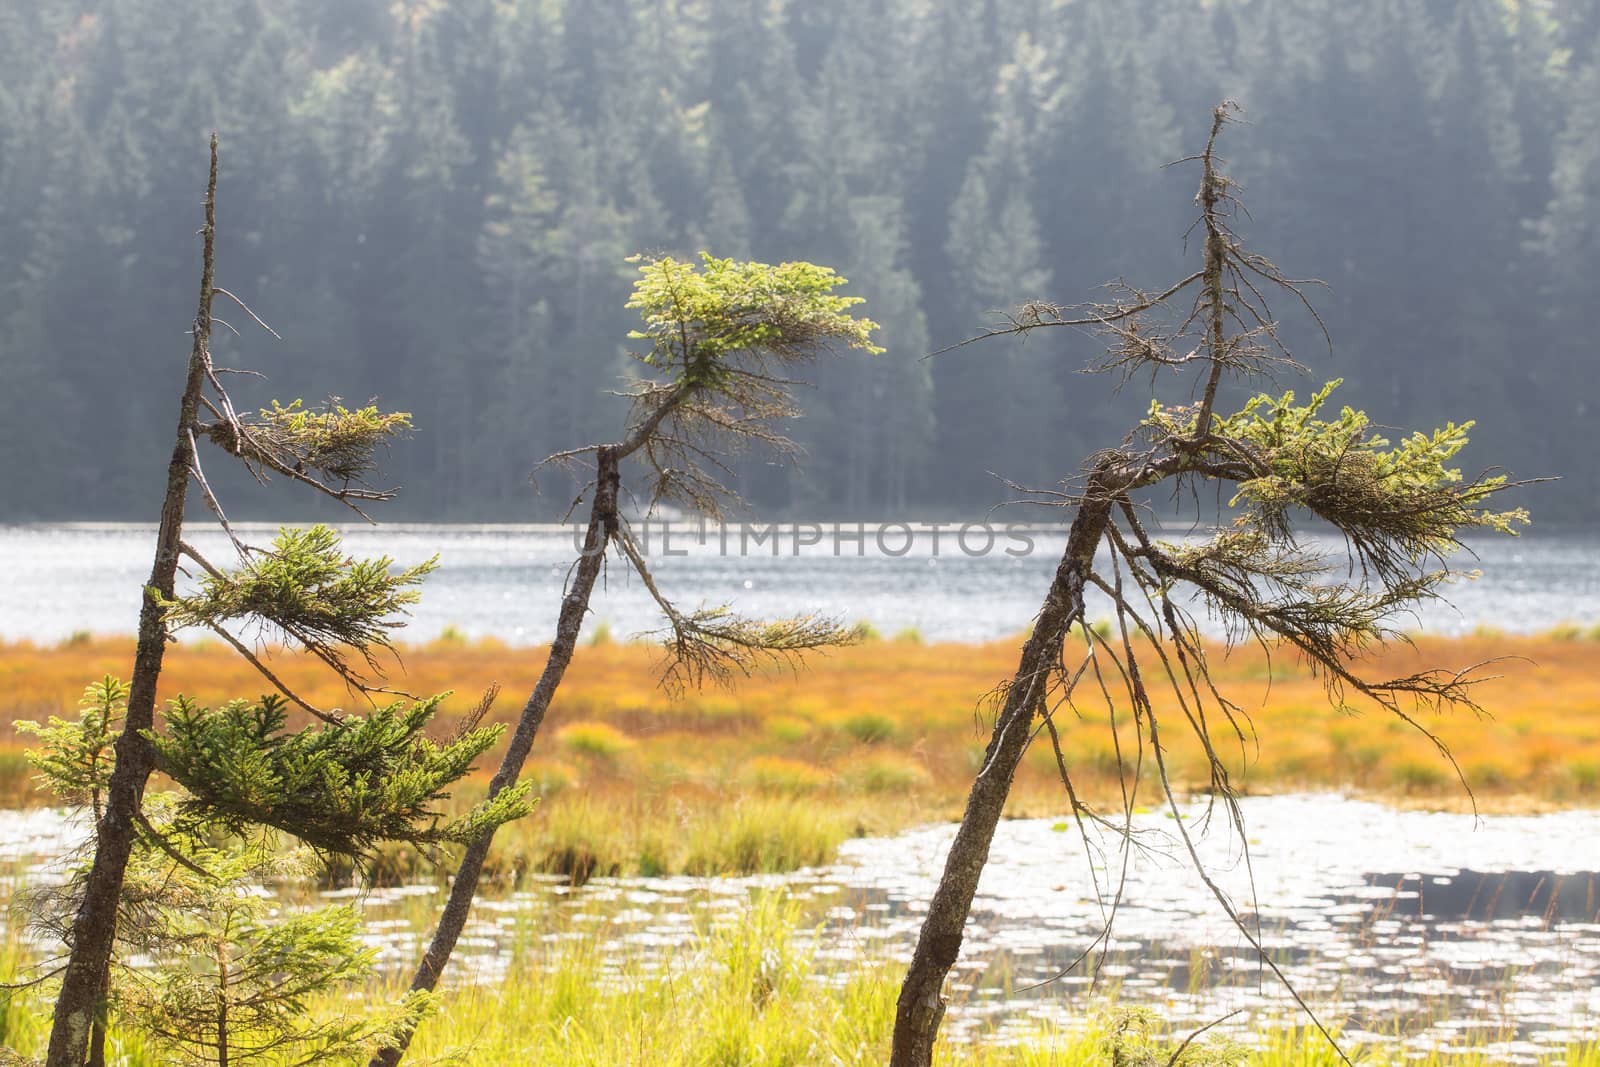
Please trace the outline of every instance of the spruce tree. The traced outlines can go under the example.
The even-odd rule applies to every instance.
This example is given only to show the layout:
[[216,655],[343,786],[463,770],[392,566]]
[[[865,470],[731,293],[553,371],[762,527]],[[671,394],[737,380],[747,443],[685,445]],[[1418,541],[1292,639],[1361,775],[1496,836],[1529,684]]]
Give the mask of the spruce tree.
[[[944,982],[958,956],[968,915],[1014,776],[1031,743],[1050,743],[1069,808],[1076,819],[1102,819],[1077,794],[1059,733],[1081,726],[1062,712],[1093,704],[1135,728],[1135,744],[1115,743],[1126,770],[1119,822],[1128,848],[1145,759],[1154,765],[1155,799],[1173,814],[1175,831],[1220,906],[1273,974],[1283,977],[1252,929],[1202,867],[1167,772],[1164,730],[1189,731],[1206,756],[1210,789],[1245,839],[1225,750],[1252,738],[1248,713],[1216,685],[1209,666],[1216,647],[1202,637],[1196,606],[1222,622],[1228,643],[1246,640],[1305,659],[1337,703],[1367,702],[1427,736],[1448,761],[1449,750],[1420,717],[1422,712],[1472,704],[1472,670],[1428,670],[1388,680],[1365,675],[1358,657],[1370,645],[1395,637],[1395,616],[1443,593],[1453,575],[1446,560],[1466,530],[1512,533],[1527,513],[1493,508],[1495,496],[1512,485],[1504,475],[1465,477],[1451,463],[1466,443],[1470,422],[1390,442],[1362,412],[1329,404],[1337,379],[1300,404],[1292,392],[1258,395],[1229,412],[1219,391],[1226,377],[1257,379],[1294,367],[1268,299],[1304,303],[1302,291],[1263,256],[1246,248],[1234,227],[1243,212],[1234,182],[1220,170],[1217,140],[1236,108],[1218,106],[1199,163],[1198,269],[1157,292],[1125,288],[1110,300],[1077,308],[1037,302],[1023,306],[990,335],[1016,336],[1054,328],[1095,330],[1109,343],[1099,368],[1129,383],[1171,373],[1190,381],[1192,403],[1170,405],[1152,397],[1146,415],[1117,446],[1097,451],[1066,489],[1041,494],[1072,513],[1065,548],[1010,680],[996,690],[992,735],[927,912],[897,1005],[891,1067],[928,1067],[945,1010]],[[1145,498],[1154,490],[1196,502],[1217,499],[1217,514],[1193,513],[1193,528],[1213,532],[1186,542],[1160,541],[1150,524]],[[1294,525],[1319,520],[1343,540],[1344,552],[1323,553]],[[1110,627],[1089,626],[1087,599],[1096,590],[1110,603]]]
[[[364,858],[382,840],[429,844],[472,839],[527,810],[526,790],[512,788],[448,822],[436,806],[500,733],[472,722],[447,743],[434,744],[423,733],[439,702],[390,693],[379,680],[380,657],[393,651],[392,635],[432,560],[394,573],[391,559],[350,559],[329,527],[283,531],[270,546],[251,545],[239,538],[203,470],[202,442],[241,463],[258,481],[278,476],[334,499],[358,514],[394,493],[371,485],[378,449],[411,426],[409,414],[339,404],[312,409],[297,401],[243,414],[234,406],[210,351],[215,298],[221,296],[258,323],[254,312],[215,280],[217,141],[213,135],[204,210],[200,295],[162,504],[152,572],[143,590],[138,647],[119,732],[91,763],[95,835],[92,860],[75,887],[47,1060],[50,1067],[102,1062],[112,962],[126,912],[129,871],[150,847],[175,859],[214,833],[242,839],[262,827],[273,827],[326,854]],[[263,676],[269,694],[208,709],[180,696],[157,713],[157,691],[166,643],[183,626],[203,627],[234,647]],[[366,717],[313,705],[287,688],[239,635],[252,626],[303,648],[374,705]],[[195,490],[238,557],[230,570],[209,561],[185,539],[187,502]],[[159,768],[185,789],[168,826],[152,822],[146,784]],[[198,591],[179,596],[175,587],[181,559],[205,572]],[[311,727],[290,728],[290,707]],[[179,865],[203,872],[203,865],[187,859]],[[380,695],[402,696],[378,708]]]
[[[632,409],[620,440],[558,452],[544,463],[582,470],[575,507],[587,500],[589,511],[580,557],[574,561],[559,608],[555,637],[489,789],[489,805],[519,791],[518,778],[574,654],[591,595],[610,555],[642,583],[662,615],[663,683],[669,690],[732,679],[770,662],[795,664],[806,652],[850,642],[853,634],[832,619],[810,614],[768,621],[743,618],[721,604],[683,610],[659,587],[626,511],[625,462],[641,472],[633,498],[644,501],[646,516],[663,504],[717,520],[738,497],[726,482],[731,458],[754,446],[782,454],[795,448],[779,427],[798,413],[791,396],[795,372],[830,347],[882,352],[870,339],[877,323],[850,314],[861,299],[834,293],[846,280],[827,268],[804,262],[770,264],[719,259],[703,253],[698,264],[667,257],[633,257],[639,272],[627,307],[640,315],[642,327],[631,332],[641,373],[631,384]],[[434,991],[465,927],[498,823],[487,819],[455,870],[449,897],[409,987],[414,994]],[[396,1067],[410,1045],[410,1030],[372,1058],[370,1067]]]
[[[326,995],[371,975],[376,952],[360,944],[355,910],[339,906],[280,914],[280,903],[262,890],[310,873],[304,858],[280,848],[275,835],[229,836],[226,822],[196,816],[207,808],[195,795],[179,791],[147,794],[142,815],[149,830],[135,844],[124,880],[120,913],[106,996],[108,1023],[161,1049],[166,1062],[185,1065],[306,1064],[359,1057],[416,1023],[432,1002],[420,993],[389,1006],[328,1008]],[[41,741],[27,756],[59,803],[95,817],[101,813],[117,741],[124,724],[128,687],[108,676],[86,689],[76,719],[17,724]],[[89,866],[78,864],[64,883],[27,891],[22,902],[35,930],[49,938],[66,936]],[[259,764],[244,775],[262,784]],[[99,1048],[91,1049],[90,1063],[104,1062]]]

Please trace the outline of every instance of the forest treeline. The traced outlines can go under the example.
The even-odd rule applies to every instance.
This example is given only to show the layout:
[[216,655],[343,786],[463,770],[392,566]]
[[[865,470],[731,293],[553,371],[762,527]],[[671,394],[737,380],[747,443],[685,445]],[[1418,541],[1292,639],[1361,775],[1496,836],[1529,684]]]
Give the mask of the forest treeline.
[[247,362],[272,376],[232,385],[253,404],[329,391],[413,412],[418,431],[386,463],[412,516],[446,520],[558,517],[570,498],[526,478],[544,454],[602,438],[621,416],[634,251],[816,261],[849,277],[887,352],[821,362],[795,435],[807,452],[798,468],[753,461],[738,472],[741,491],[764,513],[824,518],[973,513],[1012,494],[996,476],[1047,487],[1124,432],[1133,400],[1080,370],[1098,350],[1095,338],[1063,330],[921,358],[984,327],[995,311],[1028,299],[1087,300],[1116,278],[1147,285],[1178,275],[1196,176],[1162,164],[1198,149],[1214,102],[1236,98],[1252,123],[1226,146],[1253,215],[1248,236],[1291,275],[1327,281],[1311,294],[1335,341],[1330,356],[1313,324],[1284,306],[1286,332],[1314,376],[1280,383],[1305,391],[1342,374],[1348,401],[1395,427],[1480,419],[1465,464],[1500,463],[1518,475],[1563,475],[1535,504],[1542,520],[1595,518],[1600,460],[1583,448],[1596,395],[1593,318],[1600,263],[1600,6],[1590,0],[833,0],[41,0],[0,5],[0,518],[154,518],[139,507],[159,482],[190,320],[205,136],[219,129],[224,147],[217,281],[250,302],[283,340],[218,307],[244,337],[214,336],[218,363]]

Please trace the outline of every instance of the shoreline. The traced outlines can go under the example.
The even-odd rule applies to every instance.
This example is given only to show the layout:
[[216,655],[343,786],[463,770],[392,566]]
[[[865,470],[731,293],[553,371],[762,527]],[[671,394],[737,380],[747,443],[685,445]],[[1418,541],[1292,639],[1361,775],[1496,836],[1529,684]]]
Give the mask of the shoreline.
[[[650,644],[614,642],[602,626],[586,634],[526,769],[551,810],[588,824],[599,810],[662,824],[670,810],[695,814],[739,804],[822,808],[845,837],[943,819],[959,810],[987,735],[988,694],[1014,670],[1019,639],[978,644],[924,644],[914,634],[877,638],[810,657],[803,666],[760,669],[732,686],[671,694],[658,687],[660,651]],[[1432,666],[1484,665],[1478,697],[1488,715],[1423,713],[1419,721],[1446,742],[1481,811],[1522,812],[1600,806],[1600,686],[1594,685],[1600,641],[1573,630],[1525,638],[1495,633],[1394,642],[1371,649],[1360,667],[1373,676],[1396,677]],[[1340,711],[1320,682],[1292,657],[1245,646],[1212,655],[1217,684],[1244,709],[1246,736],[1224,752],[1235,786],[1248,795],[1332,789],[1402,807],[1465,810],[1473,804],[1449,762],[1416,730],[1375,708]],[[26,642],[0,642],[0,806],[24,802],[30,775],[12,721],[70,715],[85,685],[131,665],[131,638],[75,640],[43,647]],[[544,664],[545,651],[452,637],[400,648],[388,666],[394,687],[420,695],[454,691],[441,705],[436,729],[446,733],[494,682],[505,694],[488,721],[509,721]],[[1114,720],[1097,696],[1061,713],[1063,753],[1080,793],[1104,802],[1121,793],[1116,751],[1135,751],[1139,738],[1125,716]],[[214,640],[174,644],[168,652],[161,697],[185,693],[204,704],[255,697],[268,689],[264,680],[226,645]],[[304,656],[266,647],[262,653],[287,684],[317,705],[359,714],[362,702]],[[1048,815],[1059,808],[1062,787],[1047,738],[1024,761],[1010,813]],[[1189,793],[1209,783],[1198,747],[1187,737],[1164,735],[1175,788]]]

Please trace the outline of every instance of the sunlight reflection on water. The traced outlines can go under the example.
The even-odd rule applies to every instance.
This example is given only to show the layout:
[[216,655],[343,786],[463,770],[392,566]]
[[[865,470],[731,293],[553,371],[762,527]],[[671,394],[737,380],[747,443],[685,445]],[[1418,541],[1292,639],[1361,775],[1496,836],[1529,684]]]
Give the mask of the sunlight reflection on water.
[[[1207,827],[1203,800],[1183,809],[1208,870],[1300,992],[1350,1040],[1394,1041],[1397,1031],[1415,1050],[1491,1044],[1491,1057],[1519,1063],[1593,1035],[1600,1012],[1600,809],[1518,817],[1406,812],[1327,793],[1242,799],[1249,863],[1220,810]],[[993,1040],[1024,1040],[1042,1020],[1067,1029],[1116,996],[1121,1002],[1154,1006],[1178,1028],[1198,1026],[1240,1008],[1233,1031],[1304,1021],[1189,866],[1169,812],[1136,814],[1136,839],[1111,944],[1093,989],[1088,965],[1071,966],[1100,934],[1120,863],[1114,834],[1091,830],[1087,857],[1076,827],[1061,820],[1012,820],[1001,823],[951,984],[955,1000],[945,1027],[954,1038],[987,1028]],[[495,980],[533,943],[598,942],[603,968],[619,984],[691,964],[682,953],[710,923],[735,921],[757,893],[779,890],[802,902],[810,918],[801,932],[828,981],[864,962],[905,962],[955,827],[939,824],[888,838],[847,841],[836,865],[791,874],[735,878],[597,879],[579,888],[546,877],[523,891],[480,900],[460,945],[450,981]],[[444,896],[436,885],[327,892],[321,899],[357,903],[383,966],[401,973],[413,964]],[[88,831],[52,811],[0,812],[0,856],[21,864],[35,883],[60,870],[49,861]]]
[[[741,526],[721,532],[684,524],[664,539],[658,530],[648,547],[663,590],[687,603],[729,603],[745,614],[772,617],[815,611],[873,624],[887,633],[914,627],[930,641],[986,641],[1020,633],[1036,611],[1065,540],[1060,528],[996,529],[992,549],[979,555],[985,536],[919,527],[909,539],[898,526],[787,527],[759,541]],[[440,553],[440,568],[429,580],[405,639],[425,642],[452,625],[470,638],[491,635],[514,644],[542,643],[553,633],[554,612],[574,549],[572,530],[549,526],[390,525],[344,527],[348,551],[414,563]],[[7,587],[0,594],[0,638],[56,642],[79,630],[107,634],[132,633],[151,551],[154,527],[129,524],[0,525],[0,557],[7,561]],[[1537,632],[1563,622],[1600,623],[1600,538],[1536,532],[1517,538],[1474,539],[1457,566],[1481,570],[1484,577],[1452,587],[1450,605],[1430,605],[1416,620],[1402,618],[1399,627],[1453,635],[1486,625],[1514,632]],[[660,624],[646,590],[615,566],[594,600],[592,621],[605,620],[620,634],[654,631]],[[231,557],[225,541],[207,531],[191,538],[214,562]],[[240,525],[256,542],[270,540],[272,527]]]
[[[1393,1040],[1397,1029],[1414,1048],[1447,1048],[1494,1039],[1493,1053],[1512,1063],[1589,1037],[1600,1011],[1600,810],[1513,817],[1408,812],[1321,794],[1243,800],[1250,864],[1220,814],[1197,843],[1211,873],[1300,992],[1351,1040]],[[1025,1039],[1042,1019],[1067,1028],[1115,994],[1124,1002],[1154,1005],[1178,1027],[1197,1026],[1243,1008],[1231,1025],[1241,1034],[1268,1021],[1299,1022],[1292,1003],[1187,864],[1167,813],[1150,811],[1134,819],[1142,845],[1132,858],[1109,953],[1094,991],[1085,965],[1065,972],[1100,932],[1118,862],[1112,836],[1094,833],[1095,859],[1088,863],[1076,829],[1054,820],[1013,820],[1001,824],[952,981],[958,1001],[945,1025],[955,1036],[990,1027],[998,1040]],[[781,877],[600,879],[575,889],[557,883],[481,905],[471,931],[474,957],[464,971],[491,980],[512,963],[520,943],[601,937],[601,958],[636,961],[641,953],[663,969],[709,920],[734,918],[760,890],[781,889],[803,900],[820,926],[812,941],[815,958],[839,973],[863,961],[907,961],[954,827],[935,826],[888,838],[850,841],[837,865]],[[387,927],[373,938],[390,964],[403,969],[413,961],[422,931]],[[369,915],[383,916],[392,904],[380,891],[365,898]],[[1184,814],[1199,835],[1204,805],[1196,802]]]

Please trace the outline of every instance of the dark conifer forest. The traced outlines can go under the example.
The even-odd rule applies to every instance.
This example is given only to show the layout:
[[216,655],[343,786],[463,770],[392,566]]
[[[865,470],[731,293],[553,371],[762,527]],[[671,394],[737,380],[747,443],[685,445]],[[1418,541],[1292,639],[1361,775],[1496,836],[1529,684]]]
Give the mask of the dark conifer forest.
[[1049,330],[930,357],[1024,300],[1090,301],[1108,281],[1147,286],[1182,274],[1195,173],[1162,165],[1200,148],[1214,103],[1237,99],[1251,125],[1231,135],[1225,153],[1252,212],[1248,236],[1290,275],[1328,283],[1309,292],[1334,341],[1284,305],[1284,335],[1313,374],[1279,382],[1304,394],[1341,375],[1343,399],[1395,427],[1478,419],[1465,466],[1490,456],[1516,476],[1562,475],[1536,502],[1542,521],[1586,521],[1600,514],[1600,463],[1587,445],[1599,397],[1594,320],[1600,277],[1600,4],[1590,0],[287,0],[25,0],[0,7],[0,519],[142,519],[170,445],[171,403],[187,354],[207,137],[215,128],[224,146],[217,277],[283,335],[275,341],[235,309],[214,339],[218,363],[262,367],[271,377],[233,381],[236,397],[258,406],[342,390],[344,400],[412,411],[417,429],[387,460],[409,516],[444,521],[557,518],[571,501],[563,485],[537,496],[527,474],[545,454],[602,438],[623,414],[634,252],[817,261],[848,277],[887,352],[820,361],[795,435],[806,451],[797,467],[752,461],[737,471],[740,490],[763,515],[838,518],[973,514],[1014,494],[1000,479],[1047,488],[1124,433],[1135,403],[1110,378],[1080,374],[1099,349],[1091,334]]

